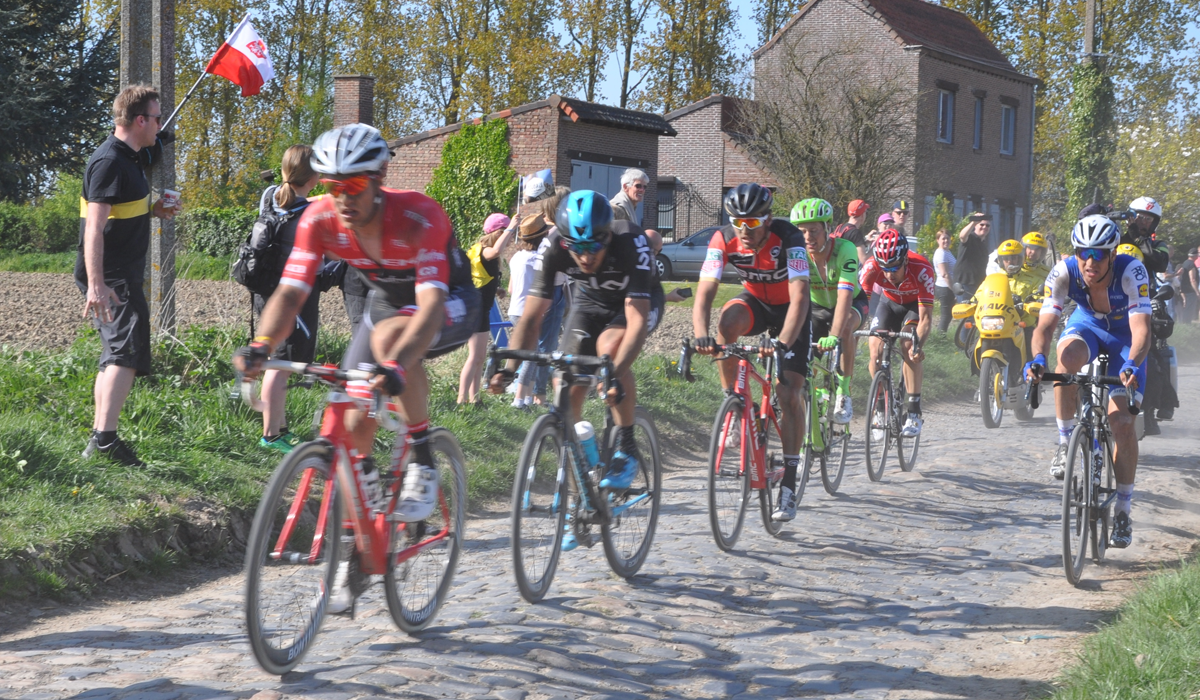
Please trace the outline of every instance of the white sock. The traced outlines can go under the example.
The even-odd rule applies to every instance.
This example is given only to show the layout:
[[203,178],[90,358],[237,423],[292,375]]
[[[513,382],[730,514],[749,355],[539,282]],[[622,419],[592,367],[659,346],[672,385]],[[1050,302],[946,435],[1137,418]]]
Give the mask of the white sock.
[[1059,432],[1059,444],[1064,445],[1068,444],[1076,422],[1075,418],[1073,417],[1066,419],[1056,419]]
[[531,395],[524,398],[524,405],[529,406],[533,405],[533,396]]
[[1123,512],[1127,515],[1131,515],[1132,498],[1134,489],[1134,484],[1122,484],[1118,483],[1116,488],[1117,494],[1115,512]]

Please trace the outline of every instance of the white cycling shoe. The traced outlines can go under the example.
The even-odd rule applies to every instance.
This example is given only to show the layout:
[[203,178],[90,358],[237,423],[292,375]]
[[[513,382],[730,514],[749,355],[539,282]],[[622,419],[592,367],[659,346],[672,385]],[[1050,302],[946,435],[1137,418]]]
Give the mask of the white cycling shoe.
[[853,411],[851,397],[848,395],[843,395],[839,394],[836,398],[835,409],[833,419],[834,423],[844,425],[850,423],[853,417]]
[[781,484],[778,503],[771,515],[772,520],[778,522],[785,522],[794,520],[796,516],[797,500],[793,490]]
[[1065,469],[1067,457],[1067,452],[1068,446],[1065,444],[1060,444],[1057,449],[1052,461],[1050,468],[1050,475],[1057,480],[1063,480],[1065,476]]
[[406,469],[400,499],[395,511],[395,518],[402,522],[416,522],[426,519],[432,514],[437,502],[439,479],[438,471],[432,467],[411,463]]
[[910,412],[902,428],[901,433],[902,437],[910,438],[919,436],[923,427],[923,419],[920,415]]

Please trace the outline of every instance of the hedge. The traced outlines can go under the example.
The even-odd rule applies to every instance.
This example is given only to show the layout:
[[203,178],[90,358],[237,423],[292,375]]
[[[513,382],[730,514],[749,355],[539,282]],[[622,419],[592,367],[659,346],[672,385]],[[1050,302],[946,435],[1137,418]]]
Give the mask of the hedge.
[[232,208],[201,207],[185,210],[178,218],[176,233],[180,247],[190,252],[201,253],[215,257],[225,258],[235,254],[250,232],[257,217],[257,212],[248,209]]
[[509,126],[505,120],[498,119],[475,125],[469,123],[447,139],[443,147],[441,163],[434,171],[425,193],[440,203],[450,219],[461,246],[467,249],[482,233],[482,227],[487,215],[496,212],[506,213],[510,211],[517,195],[518,182],[515,171],[508,164],[511,152],[507,138]]
[[32,253],[58,253],[76,249],[79,237],[81,179],[62,175],[56,184],[54,193],[37,205],[21,205],[9,202],[0,202],[0,250],[25,254]]

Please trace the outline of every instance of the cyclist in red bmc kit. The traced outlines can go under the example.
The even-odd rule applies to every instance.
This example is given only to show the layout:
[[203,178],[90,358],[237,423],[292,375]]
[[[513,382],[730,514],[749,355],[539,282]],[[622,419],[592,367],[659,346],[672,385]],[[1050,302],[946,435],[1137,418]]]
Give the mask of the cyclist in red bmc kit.
[[[803,233],[788,221],[770,216],[773,199],[770,189],[748,182],[728,192],[722,204],[732,223],[713,234],[700,275],[693,312],[696,352],[712,356],[715,344],[731,344],[742,336],[771,333],[779,370],[776,388],[782,414],[780,424],[785,467],[777,509],[771,516],[776,521],[789,521],[795,518],[797,500],[795,494],[802,438],[805,432],[803,390],[808,364],[810,337],[809,306],[809,262]],[[726,262],[734,267],[745,289],[725,305],[720,313],[716,340],[708,335],[711,309]],[[730,392],[736,379],[737,361],[731,359],[718,363],[723,388]]]
[[[916,345],[907,340],[902,340],[903,375],[908,394],[908,416],[902,430],[903,437],[914,437],[920,434],[922,427],[920,400],[923,372],[922,364],[924,353],[921,349],[931,330],[936,275],[933,266],[926,257],[909,250],[906,237],[893,228],[880,233],[874,244],[872,257],[867,260],[860,274],[860,286],[871,295],[881,295],[868,329],[900,332],[914,326],[918,340]],[[869,340],[872,376],[874,376],[884,340],[873,336]]]

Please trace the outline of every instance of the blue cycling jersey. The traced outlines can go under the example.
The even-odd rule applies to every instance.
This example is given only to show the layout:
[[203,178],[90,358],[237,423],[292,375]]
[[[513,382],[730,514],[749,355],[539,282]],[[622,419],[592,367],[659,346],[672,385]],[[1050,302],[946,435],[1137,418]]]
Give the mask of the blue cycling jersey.
[[1068,299],[1074,301],[1077,307],[1071,318],[1075,320],[1087,320],[1103,329],[1124,335],[1129,333],[1129,315],[1150,314],[1149,275],[1144,265],[1133,256],[1120,254],[1115,256],[1111,278],[1107,290],[1109,312],[1099,312],[1093,308],[1092,298],[1079,266],[1079,261],[1074,255],[1057,263],[1048,275],[1045,285],[1045,299],[1041,313],[1060,315]]

